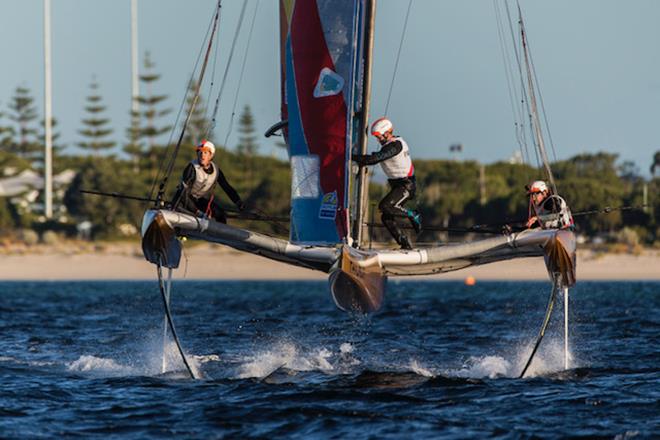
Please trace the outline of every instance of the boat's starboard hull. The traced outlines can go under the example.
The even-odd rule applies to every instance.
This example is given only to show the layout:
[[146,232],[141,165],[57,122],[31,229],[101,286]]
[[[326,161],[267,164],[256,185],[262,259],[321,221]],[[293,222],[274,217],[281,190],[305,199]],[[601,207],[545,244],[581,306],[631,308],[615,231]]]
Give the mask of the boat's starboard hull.
[[178,268],[181,256],[181,245],[174,230],[164,217],[161,211],[149,210],[144,214],[142,229],[142,248],[145,258],[150,262],[168,268]]

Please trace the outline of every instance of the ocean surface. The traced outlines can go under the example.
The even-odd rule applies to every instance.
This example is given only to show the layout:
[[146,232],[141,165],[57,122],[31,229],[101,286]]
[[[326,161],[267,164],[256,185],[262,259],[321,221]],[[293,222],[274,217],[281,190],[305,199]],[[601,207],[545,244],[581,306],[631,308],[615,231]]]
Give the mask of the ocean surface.
[[550,286],[543,282],[480,282],[470,287],[457,282],[398,282],[390,280],[383,310],[370,316],[349,315],[335,308],[325,282],[174,282],[171,302],[175,326],[189,361],[202,380],[190,380],[171,338],[163,339],[164,314],[157,282],[2,282],[0,286],[0,438],[324,438],[559,438],[660,438],[660,282],[581,282],[570,292],[570,369],[563,370],[563,306],[560,301],[538,353],[525,379],[517,378],[528,356],[542,322]]

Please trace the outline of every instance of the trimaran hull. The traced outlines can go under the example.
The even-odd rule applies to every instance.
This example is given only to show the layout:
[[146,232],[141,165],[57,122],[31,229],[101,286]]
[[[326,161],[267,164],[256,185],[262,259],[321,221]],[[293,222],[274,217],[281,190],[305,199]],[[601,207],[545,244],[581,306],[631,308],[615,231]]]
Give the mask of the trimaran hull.
[[149,261],[164,267],[175,268],[179,265],[181,249],[178,237],[188,237],[217,243],[286,263],[329,273],[330,289],[336,304],[342,310],[376,311],[382,306],[387,276],[425,275],[442,273],[461,269],[471,266],[524,257],[544,256],[550,278],[561,277],[562,284],[571,287],[575,282],[575,237],[572,231],[554,229],[546,230],[534,229],[467,243],[453,244],[410,250],[357,250],[346,245],[330,246],[303,246],[281,239],[182,213],[166,210],[150,210],[145,213],[142,229],[142,245],[145,258]]

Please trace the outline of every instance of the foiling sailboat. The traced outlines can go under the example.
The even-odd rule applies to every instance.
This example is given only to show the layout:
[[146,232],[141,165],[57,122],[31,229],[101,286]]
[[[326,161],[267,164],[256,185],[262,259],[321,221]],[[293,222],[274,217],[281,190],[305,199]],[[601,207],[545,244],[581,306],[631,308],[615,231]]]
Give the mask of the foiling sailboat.
[[[142,231],[142,246],[145,258],[156,265],[160,275],[163,268],[173,269],[179,266],[182,248],[180,239],[184,237],[216,243],[290,264],[328,273],[330,292],[337,306],[344,311],[375,312],[382,307],[388,277],[438,274],[472,266],[525,257],[543,256],[553,287],[553,302],[555,288],[568,288],[575,283],[575,236],[571,230],[533,229],[510,233],[475,241],[414,248],[410,250],[366,249],[365,241],[368,176],[364,168],[356,169],[351,164],[351,154],[365,154],[367,146],[367,126],[369,119],[371,68],[375,15],[375,0],[280,0],[281,122],[275,124],[267,134],[281,130],[288,147],[292,177],[291,187],[290,234],[287,240],[169,209],[161,202],[144,213]],[[539,125],[536,129],[540,151],[550,180],[554,183],[544,150]],[[161,183],[157,200],[161,201],[171,167]],[[208,45],[209,52],[221,7],[219,1],[216,19]],[[528,91],[531,105],[535,108],[531,79]],[[200,86],[206,64],[205,59],[198,82]],[[161,278],[161,291],[168,293]],[[177,149],[183,138],[184,125]]]

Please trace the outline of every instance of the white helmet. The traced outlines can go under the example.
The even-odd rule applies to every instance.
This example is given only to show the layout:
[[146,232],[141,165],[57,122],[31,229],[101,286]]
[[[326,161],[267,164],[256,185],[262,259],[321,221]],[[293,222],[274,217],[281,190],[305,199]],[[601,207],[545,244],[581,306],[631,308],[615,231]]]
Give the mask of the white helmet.
[[536,193],[547,192],[548,188],[545,182],[540,180],[536,181],[534,181],[528,188],[528,194],[532,194]]
[[384,117],[378,119],[372,124],[371,129],[371,134],[375,136],[383,136],[386,132],[390,132],[393,130],[393,126],[392,122],[388,119]]
[[215,154],[215,147],[213,143],[205,139],[204,139],[196,146],[196,151],[209,150],[212,156],[216,155]]

